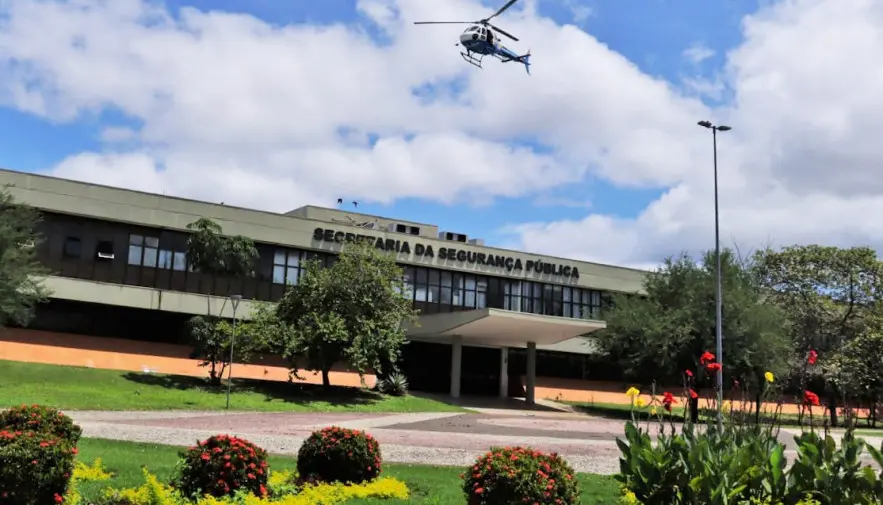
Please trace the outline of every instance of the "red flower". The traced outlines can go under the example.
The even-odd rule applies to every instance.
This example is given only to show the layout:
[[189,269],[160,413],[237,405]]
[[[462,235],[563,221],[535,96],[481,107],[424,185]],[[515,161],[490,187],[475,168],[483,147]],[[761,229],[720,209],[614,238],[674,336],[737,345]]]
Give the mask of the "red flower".
[[709,373],[716,372],[722,369],[722,365],[719,363],[708,363],[706,366],[706,372]]
[[672,394],[668,392],[664,392],[662,402],[663,406],[667,411],[671,412],[671,405],[677,403]]
[[691,389],[690,390],[690,395],[692,399],[697,399],[699,396],[695,390]]
[[707,351],[705,352],[704,352],[700,358],[700,364],[703,365],[714,362],[716,359],[715,355]]
[[818,395],[808,390],[804,391],[804,397],[803,401],[804,405],[809,406],[820,406],[820,403]]
[[819,356],[815,350],[810,350],[808,355],[807,362],[810,365],[815,365]]
[[693,377],[693,374],[691,370],[686,370],[685,373],[686,376],[689,377]]
[[54,501],[57,503],[62,503],[64,500],[64,498],[60,495],[57,493],[55,493],[54,496]]

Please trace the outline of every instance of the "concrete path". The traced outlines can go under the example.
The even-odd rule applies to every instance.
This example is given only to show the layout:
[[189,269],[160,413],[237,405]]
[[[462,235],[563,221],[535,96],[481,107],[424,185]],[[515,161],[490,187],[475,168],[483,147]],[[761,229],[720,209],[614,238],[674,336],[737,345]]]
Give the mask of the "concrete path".
[[[522,445],[549,452],[557,452],[566,458],[577,471],[601,474],[612,474],[618,471],[619,451],[614,440],[623,433],[623,421],[599,418],[579,414],[555,412],[522,412],[505,411],[489,413],[354,414],[350,413],[263,413],[189,412],[68,412],[83,429],[86,437],[186,446],[215,434],[224,433],[243,437],[276,454],[296,455],[301,443],[314,430],[331,425],[369,431],[380,442],[384,460],[389,462],[457,466],[467,466],[492,446]],[[792,433],[784,431],[781,437],[788,447],[787,454],[790,460],[795,457]]]

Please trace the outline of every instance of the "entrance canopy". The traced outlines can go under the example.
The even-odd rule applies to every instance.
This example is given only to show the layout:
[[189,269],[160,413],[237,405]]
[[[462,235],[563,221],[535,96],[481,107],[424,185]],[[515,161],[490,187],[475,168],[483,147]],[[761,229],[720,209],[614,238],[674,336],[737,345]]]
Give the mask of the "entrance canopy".
[[449,342],[456,336],[461,337],[464,345],[499,347],[523,347],[526,343],[531,342],[541,346],[559,343],[606,327],[605,322],[516,312],[498,309],[485,308],[475,310],[419,316],[418,325],[408,327],[408,337],[417,340]]

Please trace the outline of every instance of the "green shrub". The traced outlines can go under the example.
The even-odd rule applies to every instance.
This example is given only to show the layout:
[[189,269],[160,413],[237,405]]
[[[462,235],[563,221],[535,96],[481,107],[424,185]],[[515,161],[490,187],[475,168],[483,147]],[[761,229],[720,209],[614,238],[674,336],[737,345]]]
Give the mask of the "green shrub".
[[519,503],[534,503],[567,505],[579,503],[579,488],[573,469],[557,454],[547,454],[527,448],[519,447],[494,448],[476,460],[475,464],[463,475],[463,489],[469,505],[507,505]]
[[[656,505],[869,505],[883,503],[883,476],[860,459],[866,449],[878,465],[883,466],[883,452],[854,437],[854,428],[850,425],[839,447],[834,438],[809,431],[796,437],[798,457],[790,469],[785,454],[785,445],[779,441],[778,408],[771,417],[750,415],[745,407],[729,411],[721,427],[713,422],[702,428],[687,422],[678,430],[670,406],[677,401],[668,392],[657,398],[654,390],[650,404],[642,406],[632,401],[632,420],[626,426],[624,439],[616,440],[620,450],[620,472],[616,477],[624,488],[622,503]],[[776,396],[773,374],[767,373],[760,396],[762,406],[768,398]],[[805,390],[804,404],[811,407],[818,405],[818,396]],[[649,413],[645,429],[638,420],[639,412]],[[699,397],[695,391],[690,392],[688,379],[683,396]],[[658,433],[654,440],[650,434],[650,423],[657,425],[653,431]],[[626,394],[635,398],[640,393],[636,389]],[[709,407],[715,407],[712,398]]]
[[35,404],[13,407],[0,413],[0,430],[6,430],[12,432],[20,431],[25,432],[30,431],[48,434],[52,437],[66,441],[72,446],[76,446],[82,433],[81,428],[73,422],[71,418],[55,408]]
[[393,396],[403,396],[407,394],[409,390],[409,383],[406,376],[400,373],[393,373],[378,382],[378,389],[381,393]]
[[226,435],[216,435],[180,453],[181,461],[173,485],[185,496],[194,497],[208,495],[218,497],[234,495],[239,490],[247,491],[259,496],[267,496],[267,454],[265,450],[246,440]]
[[382,461],[379,444],[372,436],[364,432],[337,427],[328,427],[311,434],[303,443],[298,451],[297,469],[302,481],[311,482],[339,482],[356,484],[372,480],[380,474]]
[[15,431],[1,430],[0,435],[0,505],[49,505],[62,502],[73,472],[76,449],[64,440],[49,434],[30,431]]

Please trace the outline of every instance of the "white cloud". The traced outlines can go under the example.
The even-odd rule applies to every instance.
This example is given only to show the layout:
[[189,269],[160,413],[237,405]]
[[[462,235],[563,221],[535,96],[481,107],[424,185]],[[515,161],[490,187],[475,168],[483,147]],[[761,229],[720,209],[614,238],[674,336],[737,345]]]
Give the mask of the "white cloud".
[[[785,0],[744,20],[745,42],[729,54],[725,80],[736,96],[733,104],[716,111],[707,118],[735,126],[733,131],[719,135],[721,182],[721,232],[723,244],[753,248],[769,244],[812,243],[883,246],[883,222],[876,218],[883,210],[883,157],[876,134],[883,128],[883,75],[878,70],[883,64],[883,4],[866,0]],[[596,214],[577,221],[526,224],[518,226],[518,245],[607,261],[640,265],[683,250],[695,251],[713,247],[713,207],[711,165],[711,141],[707,131],[697,127],[689,136],[707,142],[706,150],[690,160],[690,170],[662,197],[650,205],[635,219],[617,220]]]
[[[669,253],[712,246],[711,138],[694,123],[703,118],[732,124],[736,129],[720,137],[722,237],[746,245],[803,241],[883,244],[883,223],[869,217],[883,210],[883,181],[876,132],[881,131],[883,67],[883,4],[869,0],[786,0],[745,19],[745,42],[729,53],[722,83],[736,95],[733,105],[713,111],[672,84],[641,73],[638,67],[579,29],[538,18],[532,5],[499,18],[500,26],[522,38],[512,49],[533,49],[533,77],[527,77],[519,66],[490,61],[483,72],[464,65],[454,45],[461,27],[412,25],[415,20],[473,19],[492,12],[474,0],[359,0],[360,13],[384,31],[385,43],[376,44],[362,27],[340,25],[275,27],[245,15],[182,9],[176,20],[158,3],[138,0],[5,1],[0,8],[0,99],[7,105],[63,122],[110,107],[144,125],[133,137],[141,143],[112,151],[76,154],[52,169],[58,175],[274,210],[286,210],[305,203],[332,204],[339,195],[387,203],[405,196],[445,202],[553,194],[556,188],[591,175],[623,187],[669,187],[634,220],[591,213],[576,222],[513,224],[513,243],[530,250],[640,266]],[[455,83],[464,94],[447,93],[433,101],[411,95],[415,87]],[[509,146],[511,138],[529,138],[546,145],[545,155]]]
[[695,43],[683,51],[683,55],[687,60],[693,64],[699,64],[708,59],[714,56],[716,52],[703,43]]

